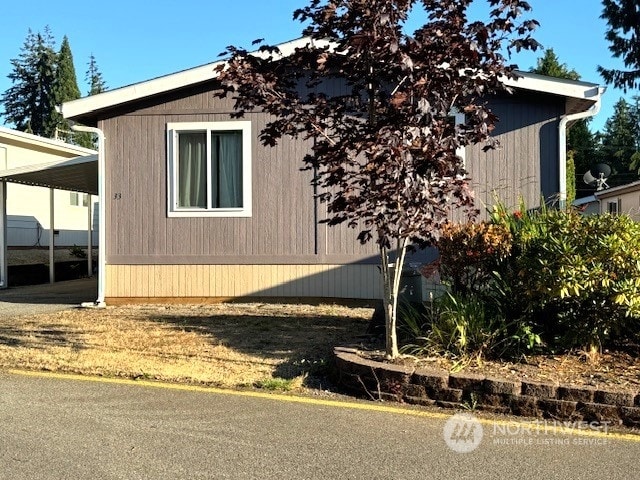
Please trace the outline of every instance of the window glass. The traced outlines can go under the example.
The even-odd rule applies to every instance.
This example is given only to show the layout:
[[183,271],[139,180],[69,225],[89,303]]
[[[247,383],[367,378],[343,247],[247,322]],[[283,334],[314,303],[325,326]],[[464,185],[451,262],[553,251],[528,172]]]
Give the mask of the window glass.
[[175,217],[252,217],[251,174],[251,121],[220,121],[218,122],[184,122],[167,124],[167,144],[168,148],[167,163],[168,206],[167,215]]
[[211,137],[211,151],[212,198],[212,208],[242,208],[242,132],[212,132]]
[[179,133],[178,138],[178,207],[183,208],[207,208],[206,140],[206,136],[205,132],[190,132],[188,133]]

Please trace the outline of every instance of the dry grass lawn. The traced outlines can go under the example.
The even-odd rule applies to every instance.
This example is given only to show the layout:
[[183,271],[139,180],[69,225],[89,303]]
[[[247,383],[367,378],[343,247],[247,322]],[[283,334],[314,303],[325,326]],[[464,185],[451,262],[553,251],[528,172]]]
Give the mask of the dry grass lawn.
[[316,306],[256,304],[221,304],[196,306],[137,306],[109,307],[103,310],[74,309],[53,314],[13,318],[0,318],[0,367],[42,370],[134,378],[147,378],[176,382],[185,382],[227,387],[266,385],[273,379],[287,379],[286,388],[302,385],[309,374],[313,379],[326,363],[334,346],[357,343],[363,333],[373,310],[328,305]]

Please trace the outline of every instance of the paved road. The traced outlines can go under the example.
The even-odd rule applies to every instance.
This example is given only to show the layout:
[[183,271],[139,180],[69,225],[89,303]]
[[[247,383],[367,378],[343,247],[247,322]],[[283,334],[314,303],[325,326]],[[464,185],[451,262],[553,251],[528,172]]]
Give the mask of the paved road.
[[42,313],[49,313],[72,308],[79,305],[83,302],[92,302],[96,300],[97,294],[97,282],[95,278],[83,279],[39,285],[15,287],[0,291],[0,316],[9,316],[30,315]]
[[[0,372],[0,479],[181,479],[218,478],[241,479],[491,479],[496,478],[531,479],[638,479],[637,460],[640,456],[640,442],[621,438],[582,437],[553,434],[550,440],[567,439],[570,445],[495,445],[492,440],[492,424],[484,423],[484,439],[476,450],[467,454],[456,453],[447,447],[443,438],[443,427],[448,417],[404,415],[393,411],[366,411],[347,406],[295,403],[275,399],[134,385],[19,375]],[[575,438],[585,442],[591,438],[592,445],[575,445]]]

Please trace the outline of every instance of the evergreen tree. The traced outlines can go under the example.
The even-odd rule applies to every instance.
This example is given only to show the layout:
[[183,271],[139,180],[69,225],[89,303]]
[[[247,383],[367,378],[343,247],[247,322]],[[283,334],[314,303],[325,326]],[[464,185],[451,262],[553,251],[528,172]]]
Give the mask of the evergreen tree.
[[614,174],[608,183],[612,186],[625,184],[635,180],[639,177],[636,172],[631,172],[634,156],[638,151],[638,141],[640,137],[639,126],[637,120],[637,110],[622,97],[614,106],[614,113],[606,122],[601,137],[601,142],[599,156],[601,160],[611,166]]
[[[57,63],[55,87],[55,102],[57,106],[64,102],[80,98],[80,91],[78,87],[75,69],[73,62],[73,58],[69,42],[65,34],[57,58]],[[59,114],[56,111],[54,114],[57,121],[57,138],[89,148],[93,148],[93,143],[90,135],[73,133],[68,122]]]
[[94,55],[91,54],[86,74],[85,79],[88,83],[90,88],[88,94],[89,95],[95,95],[101,93],[107,89],[106,84],[98,67],[97,62]]
[[612,84],[616,87],[624,89],[630,88],[634,89],[640,87],[640,38],[640,13],[638,0],[603,0],[603,11],[601,17],[607,21],[608,27],[606,38],[610,44],[609,49],[615,58],[621,58],[627,70],[607,69],[598,65],[598,70],[606,82]]
[[[594,161],[597,150],[597,141],[588,126],[588,120],[579,120],[569,126],[567,137],[567,185],[568,203],[570,203],[569,196],[570,191],[581,195],[591,193],[577,186],[582,186],[582,177],[590,168]],[[532,68],[530,72],[552,77],[573,80],[579,80],[580,76],[578,72],[570,68],[565,63],[561,63],[552,48],[546,49],[542,57],[538,59],[536,67]]]
[[567,176],[566,199],[567,205],[571,205],[576,198],[577,192],[576,183],[576,170],[574,158],[575,154],[574,150],[567,150],[567,157],[566,178]]
[[537,63],[536,67],[531,69],[530,72],[552,77],[573,80],[580,80],[580,75],[574,69],[570,69],[566,64],[560,62],[557,56],[552,48],[550,48],[545,50],[543,56],[537,59]]
[[577,198],[590,195],[594,192],[592,188],[583,183],[583,176],[594,164],[599,163],[599,143],[597,135],[590,131],[588,124],[590,119],[578,120],[569,128],[567,136],[567,151],[573,153],[574,166],[575,174],[573,178],[575,182],[576,194]]
[[54,50],[54,42],[49,27],[45,27],[44,33],[35,33],[29,30],[18,58],[11,59],[12,71],[7,77],[12,81],[12,86],[2,94],[1,100],[4,106],[3,114],[6,120],[14,125],[16,129],[29,132],[46,137],[54,136],[57,122],[55,107],[56,103],[54,90],[57,56]]

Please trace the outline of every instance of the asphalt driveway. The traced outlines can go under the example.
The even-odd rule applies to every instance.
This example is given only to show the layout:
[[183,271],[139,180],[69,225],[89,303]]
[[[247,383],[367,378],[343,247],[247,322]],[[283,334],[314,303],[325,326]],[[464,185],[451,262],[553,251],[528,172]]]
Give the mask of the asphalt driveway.
[[0,316],[20,316],[54,312],[79,306],[83,302],[93,302],[97,297],[97,282],[96,277],[48,284],[15,287],[0,291]]

